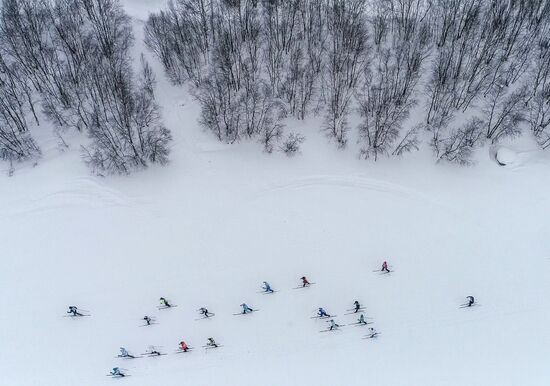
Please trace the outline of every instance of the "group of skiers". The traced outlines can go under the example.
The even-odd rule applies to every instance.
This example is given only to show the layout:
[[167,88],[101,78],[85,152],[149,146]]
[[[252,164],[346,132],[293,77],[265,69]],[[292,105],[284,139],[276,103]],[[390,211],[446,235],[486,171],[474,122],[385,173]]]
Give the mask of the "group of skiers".
[[[323,307],[319,307],[315,318],[328,319],[329,326],[326,331],[333,331],[339,329],[342,325],[338,324],[333,318]],[[353,324],[361,326],[369,324],[365,319],[363,311],[364,309],[356,299],[353,303],[353,308],[349,310],[349,314],[359,314],[357,321]],[[83,313],[75,306],[69,306],[67,313],[71,316],[75,317],[82,316],[90,316]],[[246,302],[239,305],[243,310],[238,314],[233,315],[245,315],[257,311],[257,309],[253,309]],[[158,349],[153,346],[149,346],[147,352],[141,355],[155,356],[164,355]],[[261,287],[261,293],[270,294],[276,292],[266,280]],[[221,347],[212,337],[208,337],[206,344],[203,347],[207,349]],[[109,375],[116,377],[123,377],[127,376],[120,367],[114,367]],[[120,347],[120,353],[117,357],[133,359],[137,357],[128,352],[124,347]],[[214,316],[206,307],[201,307],[198,311],[202,319]],[[178,352],[187,352],[192,349],[183,339],[178,345]],[[174,306],[165,298],[161,296],[159,309],[170,308]],[[313,284],[305,276],[300,277],[301,282],[301,286],[295,289],[308,287]],[[379,334],[374,328],[370,327],[367,334],[364,339],[374,338]],[[473,296],[467,296],[467,302],[459,307],[470,307],[476,304]],[[146,327],[156,322],[153,317],[146,315],[142,318],[145,322]],[[384,273],[391,273],[388,264],[385,260],[379,272]]]
[[[333,331],[338,329],[343,326],[339,324],[332,317],[332,315],[328,314],[324,308],[319,307],[315,318],[323,319],[330,318],[327,322],[331,325],[325,330],[319,332]],[[357,326],[363,326],[368,324],[363,313],[364,307],[362,307],[358,300],[353,301],[353,308],[347,311],[352,311],[346,314],[359,314],[359,317],[355,323],[352,323]],[[379,334],[372,328],[369,328],[369,333],[366,338],[373,338]]]

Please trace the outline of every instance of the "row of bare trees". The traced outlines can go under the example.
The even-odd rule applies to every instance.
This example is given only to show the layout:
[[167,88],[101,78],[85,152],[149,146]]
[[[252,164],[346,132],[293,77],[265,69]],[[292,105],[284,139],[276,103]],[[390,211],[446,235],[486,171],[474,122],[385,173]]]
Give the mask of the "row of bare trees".
[[243,138],[258,138],[270,152],[283,132],[282,118],[291,116],[302,120],[311,115],[323,116],[323,131],[341,147],[349,142],[352,115],[363,157],[376,159],[380,156],[398,155],[417,148],[421,140],[427,136],[437,158],[467,164],[474,149],[487,141],[496,142],[529,127],[542,147],[550,147],[549,67],[550,3],[543,0],[282,0],[172,0],[167,9],[150,16],[146,24],[146,44],[163,64],[167,75],[175,84],[188,84],[202,108],[201,123],[224,141],[233,142]]
[[135,74],[129,51],[133,43],[133,35],[129,18],[124,12],[117,0],[4,0],[1,5],[0,26],[0,157],[10,161],[36,158],[41,152],[29,132],[28,118],[32,118],[37,127],[42,116],[52,122],[59,135],[68,129],[86,133],[90,139],[82,149],[85,160],[94,171],[126,173],[149,164],[166,162],[171,134],[162,124],[154,93],[154,76],[148,64],[143,59],[139,73]]

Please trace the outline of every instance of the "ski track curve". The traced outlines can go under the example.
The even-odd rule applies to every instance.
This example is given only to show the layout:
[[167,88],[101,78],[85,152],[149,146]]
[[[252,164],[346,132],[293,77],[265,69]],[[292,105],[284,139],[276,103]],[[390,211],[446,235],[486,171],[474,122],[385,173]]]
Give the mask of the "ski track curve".
[[73,180],[68,183],[62,188],[44,192],[28,197],[23,198],[12,203],[11,208],[19,208],[17,209],[7,209],[0,213],[1,216],[19,216],[25,214],[39,214],[62,209],[72,209],[77,208],[98,209],[105,208],[124,207],[128,208],[133,207],[137,204],[136,200],[128,197],[116,189],[110,188],[90,177],[81,177]]
[[367,190],[382,193],[395,195],[407,199],[421,201],[429,205],[434,205],[451,212],[458,216],[463,216],[450,206],[427,195],[414,189],[398,184],[368,177],[357,175],[344,176],[340,175],[312,175],[312,176],[295,179],[288,182],[282,182],[273,184],[267,187],[259,194],[254,199],[259,199],[279,191],[290,190],[304,190],[319,187],[331,187]]

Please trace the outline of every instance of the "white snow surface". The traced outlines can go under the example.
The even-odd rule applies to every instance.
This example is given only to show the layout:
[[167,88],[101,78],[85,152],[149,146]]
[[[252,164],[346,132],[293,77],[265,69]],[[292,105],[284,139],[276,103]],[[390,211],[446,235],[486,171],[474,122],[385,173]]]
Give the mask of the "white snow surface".
[[[74,386],[123,384],[128,386],[315,385],[550,385],[548,360],[550,353],[550,240],[550,160],[544,152],[534,152],[517,168],[501,168],[488,157],[481,157],[473,168],[435,163],[429,151],[374,163],[357,159],[355,150],[339,151],[318,132],[318,122],[289,122],[289,127],[308,136],[300,156],[289,158],[279,154],[266,155],[257,143],[223,144],[197,127],[198,108],[183,89],[170,86],[155,63],[164,120],[175,136],[170,164],[127,176],[92,177],[80,158],[78,145],[61,154],[51,145],[38,167],[21,166],[13,177],[0,176],[0,244],[2,248],[0,263],[0,373],[2,385]],[[343,315],[355,299],[364,304],[380,335],[376,340],[363,340],[366,328],[347,326],[338,332],[320,333],[327,323],[310,318],[318,306],[338,315],[336,321],[345,325],[354,321],[353,315]],[[121,346],[138,355],[150,345],[159,345],[168,356],[127,360],[115,359]],[[91,311],[92,316],[78,319],[63,317],[69,304]],[[115,365],[126,369],[131,377],[115,380],[105,376]],[[189,354],[172,354],[182,338],[196,349]],[[205,353],[201,347],[209,336],[225,346]],[[233,316],[243,302],[261,311],[245,316]],[[302,275],[317,283],[307,290],[293,290]],[[280,291],[272,295],[257,294],[264,279]],[[211,320],[195,320],[202,305],[217,315]],[[162,311],[156,308],[162,295],[179,307]],[[472,294],[481,305],[464,310],[458,307]],[[395,271],[386,276],[375,272],[386,259]],[[155,316],[160,324],[141,328],[143,315]],[[142,37],[137,23],[137,42]]]

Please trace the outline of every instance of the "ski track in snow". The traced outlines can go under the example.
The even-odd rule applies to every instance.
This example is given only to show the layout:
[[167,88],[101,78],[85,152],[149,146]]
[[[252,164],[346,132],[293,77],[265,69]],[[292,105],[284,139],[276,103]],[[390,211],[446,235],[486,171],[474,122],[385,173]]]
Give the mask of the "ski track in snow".
[[104,209],[119,207],[123,207],[128,208],[135,207],[138,201],[130,198],[122,193],[99,182],[93,177],[80,177],[73,180],[61,189],[53,189],[30,197],[20,201],[13,202],[9,205],[9,209],[4,209],[0,214],[2,216],[16,216],[38,214],[59,210],[68,209]]
[[412,189],[390,182],[359,176],[325,175],[316,175],[284,182],[276,183],[265,189],[267,193],[290,189],[296,190],[320,187],[335,187],[357,189],[363,189],[377,192],[394,194],[404,198],[412,198],[421,199],[430,203],[435,202],[431,198]]
[[282,182],[273,183],[262,189],[262,192],[251,198],[257,200],[282,191],[296,191],[320,188],[333,188],[365,190],[378,193],[393,195],[400,198],[423,203],[429,206],[435,206],[448,212],[453,214],[456,218],[460,218],[474,227],[479,228],[478,224],[471,221],[463,211],[458,210],[454,207],[417,190],[395,183],[358,175],[313,175]]

